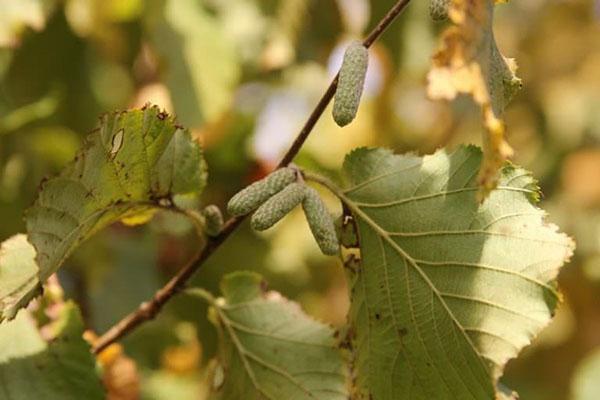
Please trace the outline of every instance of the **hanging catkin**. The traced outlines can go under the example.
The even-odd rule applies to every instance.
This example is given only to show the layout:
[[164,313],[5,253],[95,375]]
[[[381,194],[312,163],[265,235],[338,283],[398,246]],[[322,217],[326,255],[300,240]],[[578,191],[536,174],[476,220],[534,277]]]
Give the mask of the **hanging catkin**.
[[277,170],[266,177],[250,185],[232,197],[228,203],[227,207],[228,213],[234,216],[239,216],[247,214],[255,209],[271,197],[296,180],[296,171],[288,167]]
[[262,204],[252,216],[251,223],[252,228],[258,231],[262,231],[268,229],[280,220],[303,200],[305,195],[305,186],[300,183],[292,183],[286,187],[281,191],[270,198],[263,204]]
[[337,89],[335,95],[333,110],[333,117],[336,123],[342,127],[348,124],[355,118],[358,108],[363,90],[368,64],[368,49],[363,46],[361,42],[353,42],[347,49],[345,53],[342,66],[339,73],[339,77]]
[[448,15],[448,11],[450,0],[431,0],[430,2],[429,11],[431,19],[435,21],[441,21],[447,19]]
[[302,204],[305,215],[312,233],[319,247],[324,254],[329,255],[334,255],[338,253],[339,243],[335,229],[334,220],[318,193],[315,189],[309,187],[305,187],[305,196]]

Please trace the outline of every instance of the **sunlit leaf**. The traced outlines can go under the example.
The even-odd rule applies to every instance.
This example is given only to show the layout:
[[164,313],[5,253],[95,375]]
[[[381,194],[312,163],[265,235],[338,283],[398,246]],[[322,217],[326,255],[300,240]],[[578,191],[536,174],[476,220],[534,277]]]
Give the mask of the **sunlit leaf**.
[[48,342],[44,339],[30,314],[22,311],[13,321],[0,325],[0,375],[2,382],[1,398],[6,399],[81,400],[81,399],[98,400],[104,399],[104,392],[96,373],[95,364],[88,345],[82,338],[83,326],[79,312],[73,303],[64,303],[57,320],[52,322],[53,340]]
[[233,91],[238,81],[240,72],[234,47],[213,16],[207,13],[199,2],[192,0],[164,0],[148,19],[148,28],[154,46],[162,63],[165,82],[169,88],[174,106],[179,119],[189,127],[199,127],[202,123],[212,121],[228,109],[231,104]]
[[480,199],[484,199],[497,184],[498,171],[506,159],[512,155],[512,149],[504,139],[505,127],[501,117],[505,107],[521,86],[521,80],[515,76],[516,66],[514,60],[505,58],[498,49],[493,32],[493,17],[495,0],[454,0],[450,1],[449,17],[453,23],[442,35],[440,48],[433,57],[433,63],[428,76],[428,94],[431,98],[453,100],[460,94],[470,94],[475,102],[481,106],[483,121],[486,131],[483,139],[485,155],[479,174],[479,182],[481,186]]
[[482,205],[475,200],[478,187],[475,176],[481,161],[481,151],[474,147],[464,147],[452,153],[441,151],[426,157],[396,156],[382,149],[359,149],[348,155],[344,168],[351,186],[340,194],[354,218],[358,231],[362,263],[351,279],[351,341],[354,354],[358,399],[493,399],[495,391],[494,387],[508,360],[516,356],[549,321],[559,300],[555,279],[559,269],[573,252],[573,242],[544,220],[544,212],[535,206],[540,193],[530,173],[509,165],[502,169],[499,184]]
[[224,33],[233,43],[240,58],[243,63],[256,64],[257,58],[261,57],[261,52],[266,43],[266,36],[268,32],[272,27],[271,21],[261,8],[261,4],[255,0],[228,0],[225,1],[208,2],[210,7],[212,8],[219,19],[219,24],[222,28]]
[[143,9],[143,0],[66,0],[64,8],[66,18],[74,32],[81,37],[93,36],[107,38],[114,29],[115,23],[122,22],[130,22],[138,18]]
[[46,24],[46,19],[54,6],[54,0],[0,0],[0,30],[0,48],[5,47],[13,47],[19,44],[21,34],[28,27],[38,31],[42,30]]
[[109,114],[102,117],[99,126],[89,137],[83,148],[71,163],[58,176],[43,183],[37,199],[25,216],[29,240],[36,250],[36,260],[39,267],[38,273],[34,274],[35,268],[29,268],[27,273],[20,273],[21,285],[16,282],[11,283],[11,290],[2,293],[3,313],[6,318],[14,315],[14,309],[5,309],[5,305],[23,306],[36,294],[40,284],[55,272],[78,245],[99,230],[117,221],[135,216],[156,208],[178,209],[178,198],[198,197],[206,183],[206,168],[200,146],[188,132],[175,123],[174,119],[154,106],[143,109]]
[[[247,272],[238,272],[225,277],[221,286],[224,298],[212,301],[215,322],[219,329],[220,342],[219,363],[214,374],[215,398],[231,400],[268,399],[274,400],[283,399],[297,400],[304,399],[347,400],[346,379],[341,355],[336,346],[333,329],[306,316],[298,305],[282,297],[279,293],[266,291],[259,275]],[[218,376],[224,373],[224,379]]]

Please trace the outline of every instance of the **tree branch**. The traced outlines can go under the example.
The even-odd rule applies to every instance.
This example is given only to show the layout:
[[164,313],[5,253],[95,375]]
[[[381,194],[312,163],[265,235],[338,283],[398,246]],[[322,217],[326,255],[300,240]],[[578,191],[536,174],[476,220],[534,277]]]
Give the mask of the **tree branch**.
[[[222,231],[215,237],[209,238],[206,245],[201,251],[158,291],[154,295],[150,300],[141,304],[138,309],[132,312],[112,327],[97,340],[92,349],[93,353],[97,354],[111,344],[117,341],[146,321],[153,319],[167,302],[184,288],[187,282],[203,264],[237,228],[243,221],[246,216],[230,218],[225,224]],[[298,135],[276,168],[287,166],[296,156],[335,94],[339,77],[336,75],[300,131]],[[410,2],[410,0],[399,0],[370,33],[363,42],[365,47],[370,47]]]

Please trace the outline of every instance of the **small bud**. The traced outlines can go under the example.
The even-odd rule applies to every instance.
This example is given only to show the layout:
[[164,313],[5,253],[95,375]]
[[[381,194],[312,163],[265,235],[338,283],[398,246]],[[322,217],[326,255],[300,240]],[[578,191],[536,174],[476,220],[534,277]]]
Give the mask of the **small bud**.
[[341,245],[347,248],[355,248],[359,247],[358,237],[353,219],[350,215],[341,215],[334,219],[334,224],[339,241]]
[[296,172],[294,169],[285,167],[273,172],[266,177],[250,185],[232,197],[228,203],[227,208],[230,215],[237,216],[246,215],[258,207],[271,197],[296,180]]
[[305,194],[304,185],[299,183],[292,183],[269,199],[253,214],[251,221],[252,228],[258,231],[262,231],[268,229],[280,220],[294,208],[303,201]]
[[204,217],[204,230],[208,236],[213,237],[218,235],[222,229],[224,222],[222,214],[219,208],[215,205],[209,205],[201,212]]
[[314,237],[322,252],[327,255],[334,255],[338,253],[339,247],[339,242],[337,237],[333,218],[327,209],[324,203],[316,190],[307,186],[305,189],[305,196],[302,204],[309,226]]
[[338,85],[335,95],[333,111],[333,117],[336,123],[342,127],[350,123],[355,117],[359,106],[360,100],[363,90],[368,64],[368,49],[363,46],[360,42],[353,42],[347,49],[345,53],[342,66],[339,73]]
[[432,20],[437,21],[442,21],[448,19],[448,12],[449,4],[451,0],[430,0],[429,13]]

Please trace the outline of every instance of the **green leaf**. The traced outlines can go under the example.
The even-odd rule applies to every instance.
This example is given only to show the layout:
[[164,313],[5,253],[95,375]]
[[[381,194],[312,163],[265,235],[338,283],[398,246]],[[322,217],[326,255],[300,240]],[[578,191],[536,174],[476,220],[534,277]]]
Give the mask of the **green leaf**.
[[[138,110],[108,114],[101,118],[99,127],[89,136],[83,148],[71,163],[58,176],[43,183],[37,199],[25,216],[29,240],[36,250],[36,260],[39,271],[30,266],[18,274],[19,281],[1,282],[0,291],[3,317],[12,317],[16,307],[23,307],[38,291],[39,285],[55,272],[78,245],[104,227],[123,219],[130,221],[140,215],[147,216],[151,210],[162,208],[180,210],[177,205],[198,197],[206,184],[206,167],[200,146],[191,136],[189,131],[176,124],[173,118],[153,106]],[[27,251],[23,242],[17,247],[11,247],[12,251]],[[16,256],[3,255],[6,260]]]
[[46,343],[30,313],[20,312],[16,319],[0,326],[0,378],[2,382],[1,399],[28,400],[33,399],[56,400],[104,399],[104,391],[96,374],[95,363],[88,345],[82,338],[83,324],[76,306],[72,302],[62,305],[58,319],[52,323],[53,340]]
[[358,399],[493,399],[495,394],[495,385],[507,361],[516,356],[549,321],[559,300],[555,279],[559,269],[573,252],[573,242],[544,221],[544,212],[534,205],[539,195],[538,188],[528,172],[510,165],[503,167],[498,187],[482,205],[476,201],[477,185],[475,180],[482,158],[480,150],[474,147],[463,147],[453,153],[442,151],[426,157],[396,156],[383,149],[358,149],[347,157],[344,168],[351,186],[339,194],[354,217],[357,226],[362,260],[360,268],[352,277],[350,319],[354,334],[351,338],[355,355],[356,393]]
[[215,18],[208,13],[199,2],[192,0],[162,0],[150,13],[147,26],[153,44],[163,64],[165,82],[171,93],[174,106],[178,116],[185,125],[198,128],[202,123],[213,121],[230,107],[235,89],[240,76],[240,70],[234,47]]
[[266,292],[260,276],[249,272],[238,272],[225,277],[221,285],[224,298],[211,301],[214,318],[220,334],[219,368],[225,372],[224,380],[216,379],[221,373],[215,372],[216,391],[214,398],[230,400],[269,399],[273,400],[286,399],[294,400],[307,399],[347,400],[345,369],[341,354],[335,343],[334,332],[330,327],[315,321],[303,313],[297,304],[289,301],[276,292]]
[[1,320],[5,318],[12,319],[20,308],[26,306],[29,301],[28,293],[34,293],[38,287],[38,280],[37,278],[39,269],[35,261],[35,249],[27,240],[27,236],[23,234],[18,234],[2,242],[0,249],[0,308],[2,312]]

